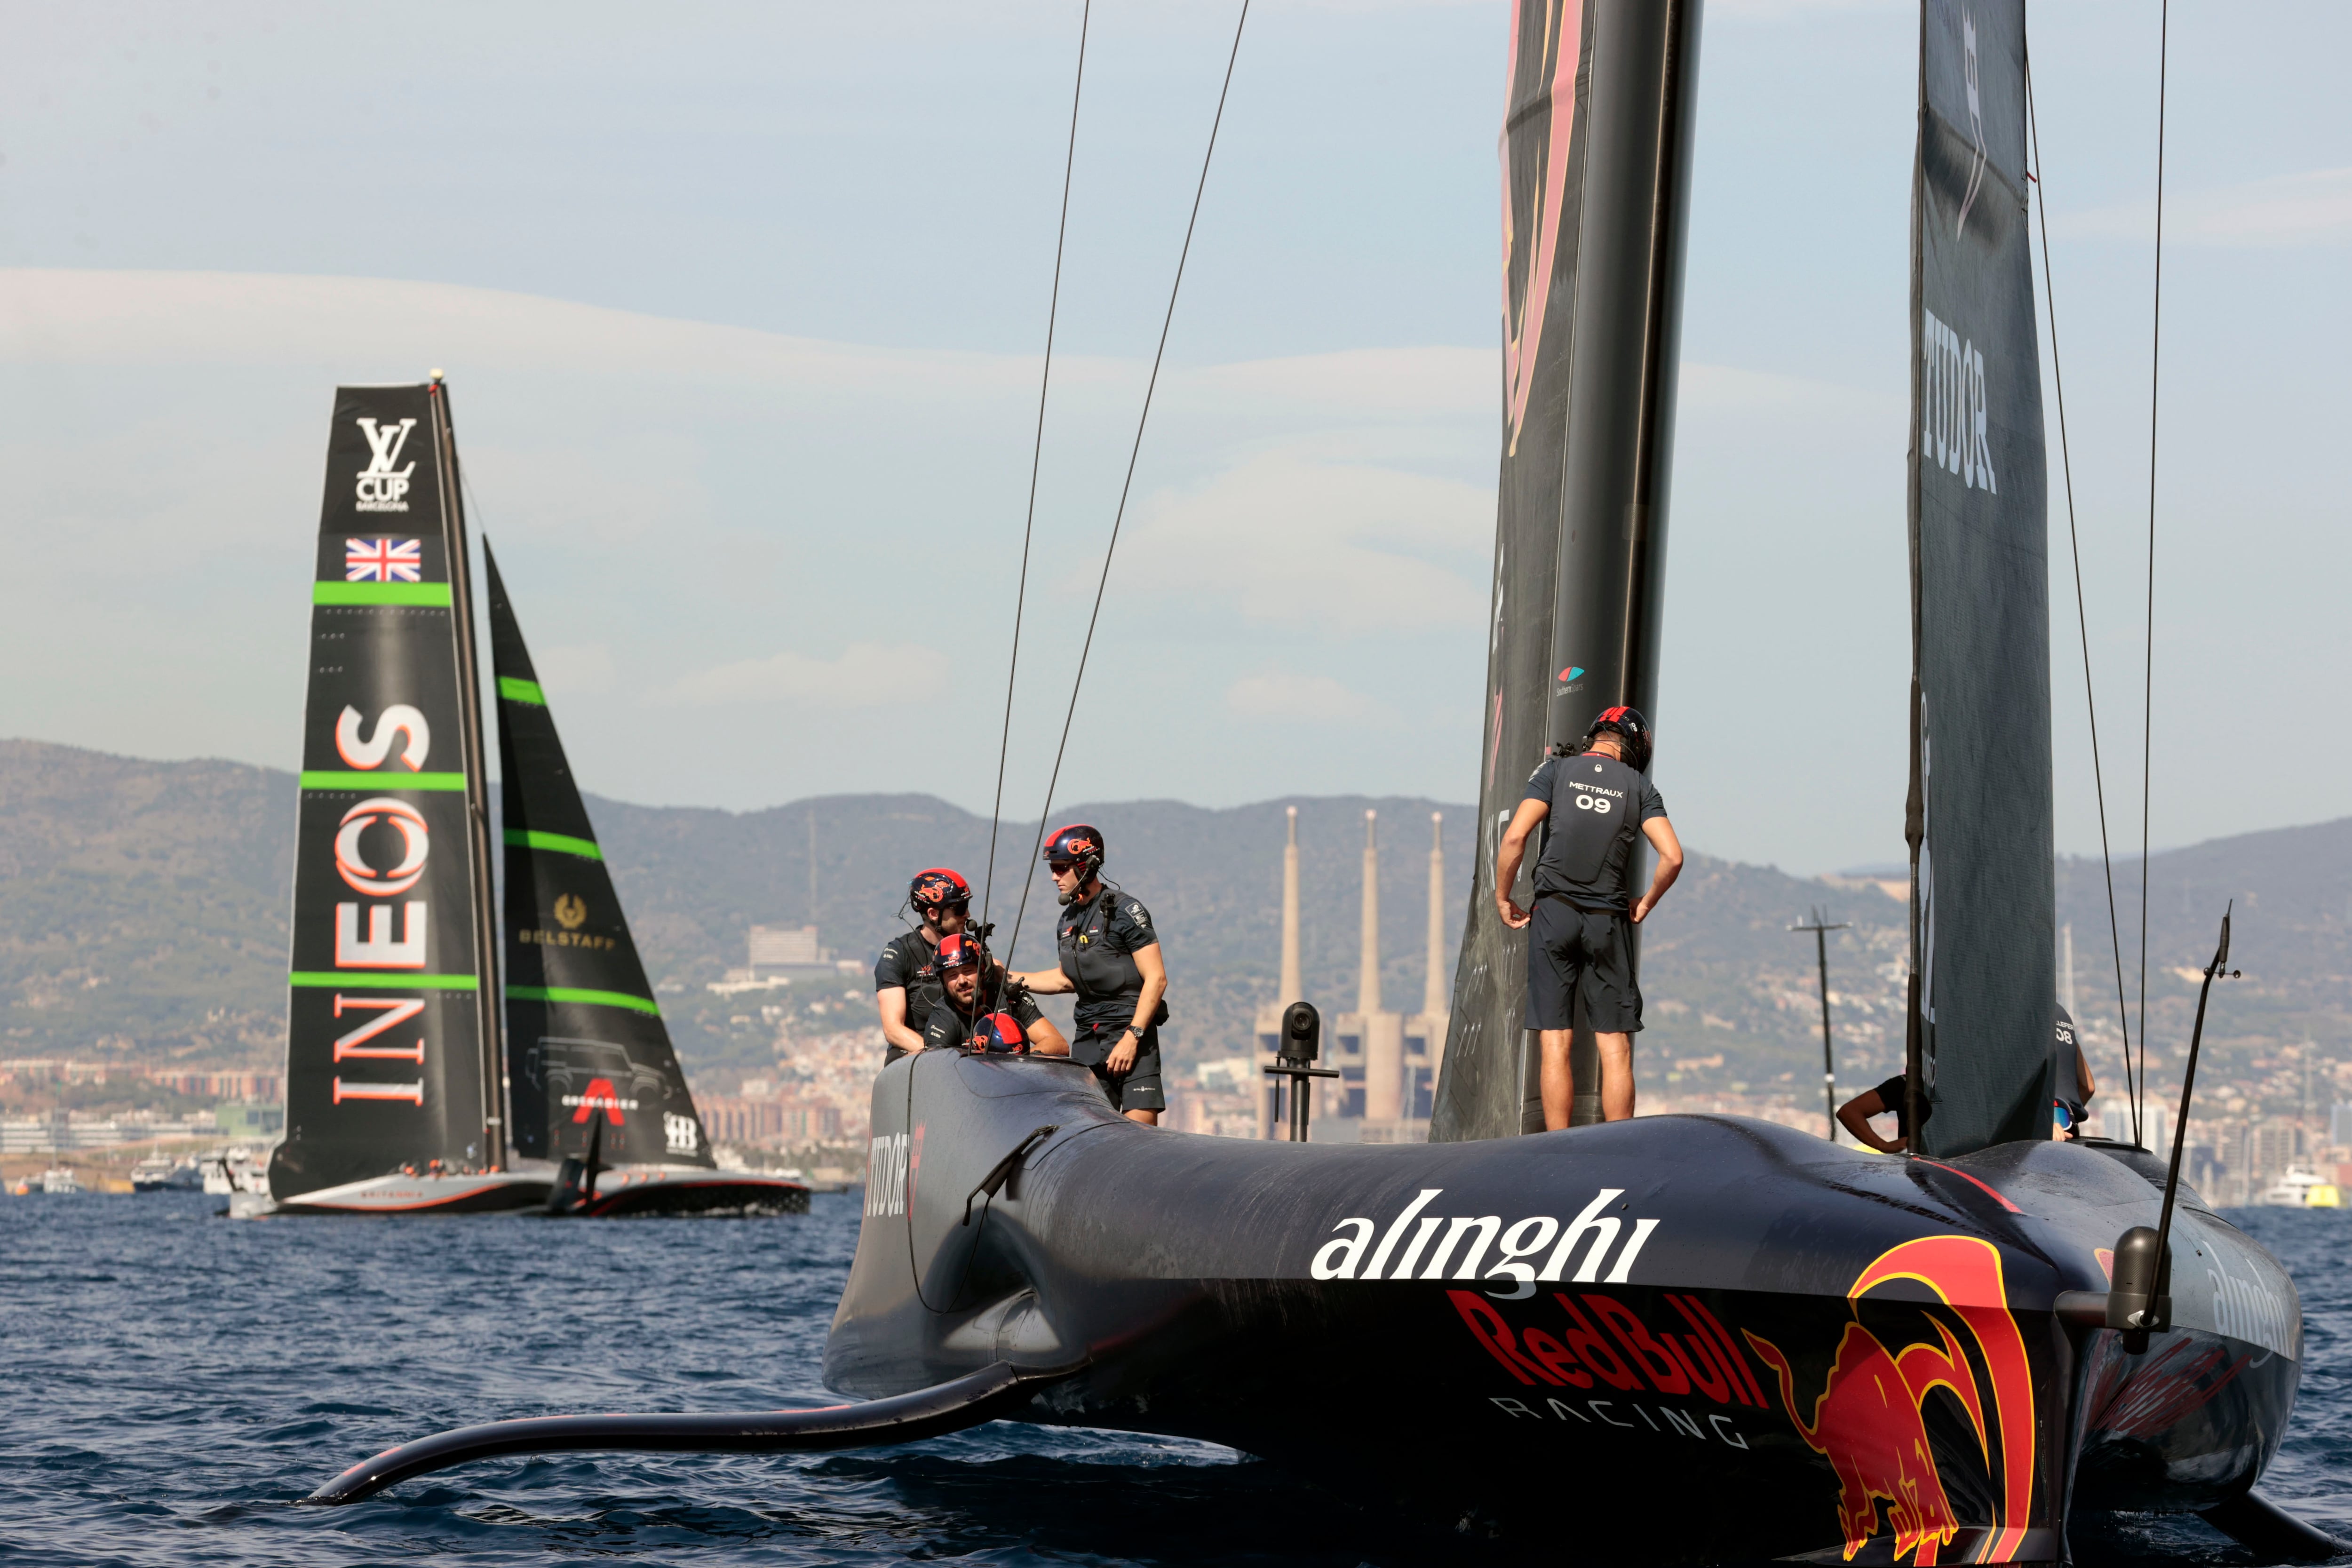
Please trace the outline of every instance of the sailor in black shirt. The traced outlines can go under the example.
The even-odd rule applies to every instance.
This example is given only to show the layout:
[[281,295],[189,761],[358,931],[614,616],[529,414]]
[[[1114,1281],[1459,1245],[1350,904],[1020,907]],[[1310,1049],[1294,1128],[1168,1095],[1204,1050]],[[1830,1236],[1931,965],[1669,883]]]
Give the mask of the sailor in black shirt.
[[929,1015],[943,994],[940,982],[932,966],[935,952],[943,936],[962,931],[968,921],[970,892],[967,881],[950,868],[935,868],[918,872],[910,884],[907,900],[920,917],[922,923],[887,942],[875,965],[875,987],[887,1046],[886,1065],[924,1047],[924,1030]]
[[1025,987],[1011,984],[1005,971],[990,958],[982,945],[965,933],[943,936],[935,964],[945,989],[941,1002],[932,1008],[925,1030],[925,1046],[931,1049],[967,1048],[990,1051],[1033,1051],[1040,1055],[1066,1056],[1070,1047],[1055,1025],[1043,1015]]
[[[1858,1142],[1884,1152],[1904,1152],[1908,1147],[1906,1105],[1906,1076],[1900,1073],[1849,1100],[1836,1110],[1838,1120]],[[1890,1113],[1895,1117],[1896,1131],[1893,1139],[1883,1138],[1871,1126],[1869,1118]],[[1932,1116],[1932,1107],[1923,1097],[1922,1123]]]
[[1060,968],[1013,976],[1039,994],[1076,994],[1076,1037],[1069,1048],[1073,1059],[1092,1068],[1114,1106],[1131,1121],[1154,1125],[1166,1105],[1157,1026],[1164,1020],[1167,975],[1150,916],[1138,900],[1101,881],[1104,839],[1094,827],[1078,823],[1055,831],[1042,851],[1065,908],[1057,928]]
[[[1643,921],[1678,876],[1684,857],[1660,796],[1646,776],[1652,749],[1648,726],[1637,710],[1622,706],[1606,709],[1590,726],[1580,755],[1552,755],[1536,770],[1497,851],[1495,897],[1501,918],[1514,929],[1530,926],[1526,1026],[1542,1034],[1541,1092],[1547,1130],[1567,1127],[1574,1093],[1569,1056],[1578,1002],[1601,1053],[1602,1114],[1611,1121],[1631,1118],[1635,1106],[1631,1036],[1643,1027],[1630,926]],[[1546,828],[1534,875],[1536,907],[1532,916],[1511,898],[1528,839],[1540,824]],[[1645,837],[1657,852],[1658,863],[1648,891],[1628,910],[1628,876],[1637,839]]]
[[2072,1015],[2062,1005],[2057,1008],[2052,1058],[2053,1111],[2053,1140],[2071,1141],[2079,1139],[2087,1118],[2087,1103],[2096,1095],[2095,1080],[2081,1048]]

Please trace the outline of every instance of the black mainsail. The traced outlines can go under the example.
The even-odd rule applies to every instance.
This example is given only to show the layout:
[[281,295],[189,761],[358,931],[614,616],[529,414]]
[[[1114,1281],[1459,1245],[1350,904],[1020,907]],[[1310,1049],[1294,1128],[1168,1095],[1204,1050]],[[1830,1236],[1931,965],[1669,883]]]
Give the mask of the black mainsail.
[[492,654],[497,686],[505,860],[506,1016],[514,1142],[519,1154],[553,1160],[587,1155],[591,1133],[601,1129],[599,1154],[604,1163],[713,1166],[709,1142],[673,1049],[496,563],[485,542]]
[[1913,853],[1916,1000],[1909,1033],[1914,1083],[1933,1100],[1922,1152],[1948,1157],[2007,1141],[2049,1136],[2048,1067],[2056,999],[2044,443],[2026,211],[2025,16],[2022,0],[1928,0],[1923,5],[1919,116],[1912,217],[1913,412],[1909,505],[1914,674],[1908,836]]
[[480,752],[463,526],[445,387],[436,383],[337,389],[316,562],[291,936],[286,1136],[269,1162],[270,1195],[279,1201],[412,1168],[492,1172],[504,1164]]
[[1515,5],[1502,155],[1505,205],[1504,421],[1476,862],[1431,1134],[1433,1142],[1494,1137],[1542,1129],[1535,1057],[1524,1028],[1525,935],[1503,925],[1491,902],[1495,852],[1525,782],[1549,745],[1577,740],[1601,709],[1628,702],[1654,718],[1700,5],[1695,0],[1521,0]]

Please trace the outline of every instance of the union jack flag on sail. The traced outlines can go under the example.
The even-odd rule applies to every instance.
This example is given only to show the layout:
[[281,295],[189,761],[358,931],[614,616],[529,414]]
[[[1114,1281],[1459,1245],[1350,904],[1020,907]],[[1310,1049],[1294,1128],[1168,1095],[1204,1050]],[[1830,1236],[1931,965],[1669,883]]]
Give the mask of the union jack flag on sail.
[[399,540],[347,538],[345,563],[348,582],[396,582],[417,583],[421,581],[421,541],[415,539]]

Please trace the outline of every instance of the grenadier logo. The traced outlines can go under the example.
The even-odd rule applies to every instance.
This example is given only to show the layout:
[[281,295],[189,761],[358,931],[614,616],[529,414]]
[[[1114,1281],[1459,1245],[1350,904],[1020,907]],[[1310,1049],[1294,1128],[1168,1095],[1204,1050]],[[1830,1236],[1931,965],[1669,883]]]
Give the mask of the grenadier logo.
[[639,1109],[637,1100],[620,1098],[611,1079],[599,1077],[591,1079],[583,1094],[562,1096],[562,1105],[574,1110],[573,1124],[585,1123],[599,1111],[604,1112],[612,1126],[625,1126],[625,1112]]
[[416,420],[413,417],[402,419],[396,426],[380,426],[374,418],[362,417],[356,421],[372,452],[370,461],[355,479],[356,510],[362,512],[404,512],[410,510],[406,499],[415,464],[412,459],[406,466],[394,468]]

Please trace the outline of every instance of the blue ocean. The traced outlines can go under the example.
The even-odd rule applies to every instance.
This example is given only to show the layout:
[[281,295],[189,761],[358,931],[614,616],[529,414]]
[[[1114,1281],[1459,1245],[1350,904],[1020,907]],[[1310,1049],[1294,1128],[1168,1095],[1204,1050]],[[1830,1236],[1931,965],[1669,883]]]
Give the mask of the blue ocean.
[[[818,1383],[824,1341],[857,1236],[856,1195],[819,1196],[812,1215],[772,1219],[557,1223],[524,1216],[225,1222],[196,1194],[33,1197],[0,1203],[0,1561],[48,1564],[699,1563],[863,1564],[963,1558],[993,1564],[1557,1563],[1571,1556],[1577,1510],[1609,1506],[1563,1477],[1560,1539],[1545,1542],[1471,1541],[1320,1492],[1263,1463],[1209,1444],[1001,1424],[904,1448],[803,1457],[642,1455],[502,1458],[411,1481],[369,1502],[332,1511],[294,1506],[312,1487],[361,1457],[435,1430],[499,1417],[601,1410],[758,1409],[833,1402]],[[2307,1356],[2300,1404],[2263,1491],[2341,1536],[2352,1537],[2352,1214],[2279,1210],[2232,1215],[2287,1263],[2304,1296]],[[2257,1560],[2196,1520],[2123,1519],[2075,1542],[2083,1562],[2250,1564]]]

